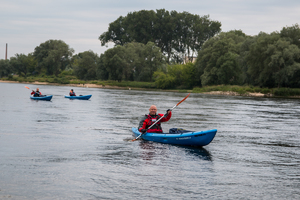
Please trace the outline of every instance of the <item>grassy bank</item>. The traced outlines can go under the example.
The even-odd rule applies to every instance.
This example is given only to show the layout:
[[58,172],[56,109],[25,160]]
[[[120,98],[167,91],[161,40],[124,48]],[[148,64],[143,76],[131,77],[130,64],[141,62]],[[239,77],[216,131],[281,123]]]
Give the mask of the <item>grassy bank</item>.
[[[75,76],[69,75],[63,76],[41,76],[37,77],[33,76],[27,77],[12,76],[3,78],[0,79],[4,81],[25,82],[33,83],[36,82],[43,82],[53,84],[60,84],[64,85],[71,84],[92,84],[104,86],[111,86],[131,88],[139,88],[155,90],[159,90],[154,82],[147,82],[125,81],[120,82],[114,81],[98,81],[100,80],[86,81],[77,79]],[[166,90],[165,91],[190,92],[195,93],[212,93],[216,91],[226,92],[230,92],[239,95],[250,96],[255,93],[263,94],[270,97],[300,97],[300,88],[264,88],[249,86],[224,85],[218,85],[216,86],[195,87],[191,90],[186,89],[182,89]]]
[[15,75],[13,76],[1,78],[1,80],[6,81],[13,81],[23,83],[21,82],[26,82],[31,83],[38,82],[62,84],[93,84],[105,86],[129,87],[136,88],[143,88],[156,89],[156,86],[154,82],[138,82],[124,81],[120,82],[116,81],[103,81],[95,80],[87,81],[78,79],[74,76],[70,75],[62,76],[49,76],[41,75],[43,76],[38,76],[20,77]]

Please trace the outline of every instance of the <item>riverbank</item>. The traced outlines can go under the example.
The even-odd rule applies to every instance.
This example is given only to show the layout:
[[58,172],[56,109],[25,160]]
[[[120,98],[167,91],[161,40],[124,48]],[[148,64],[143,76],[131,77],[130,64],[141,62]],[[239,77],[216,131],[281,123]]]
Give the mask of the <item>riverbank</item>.
[[78,87],[95,88],[99,88],[116,89],[128,89],[128,87],[122,87],[106,85],[90,84],[61,84],[57,83],[41,82],[37,81],[31,82],[27,82],[11,81],[6,81],[0,80],[0,84],[1,82],[6,83],[17,83],[28,84],[45,85],[52,85],[63,86]]
[[[46,82],[41,82],[37,81],[31,82],[24,82],[5,80],[0,80],[0,82],[7,83],[21,83],[26,84],[47,85],[55,85],[60,86],[79,87],[94,88],[111,89],[132,90],[143,90],[156,91],[177,92],[199,93],[203,94],[216,95],[238,96],[257,97],[269,97],[299,98],[300,100],[300,95],[288,96],[277,96],[269,92],[270,93],[252,92],[244,92],[240,93],[235,91],[230,91],[233,89],[229,88],[225,92],[223,87],[221,90],[217,90],[217,88],[212,88],[214,89],[207,87],[210,88],[205,90],[214,90],[212,91],[199,90],[199,88],[195,88],[192,90],[170,90],[154,89],[150,88],[132,87],[127,86],[125,87],[118,86],[112,85],[104,85],[89,83],[67,84],[52,83]],[[214,87],[218,87],[220,86],[216,86]]]

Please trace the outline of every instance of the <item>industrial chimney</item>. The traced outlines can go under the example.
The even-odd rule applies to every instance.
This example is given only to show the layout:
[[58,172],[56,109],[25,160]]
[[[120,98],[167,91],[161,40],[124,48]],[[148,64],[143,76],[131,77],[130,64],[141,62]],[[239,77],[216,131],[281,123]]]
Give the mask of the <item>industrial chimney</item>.
[[5,60],[7,60],[7,50],[8,44],[6,42],[6,47]]

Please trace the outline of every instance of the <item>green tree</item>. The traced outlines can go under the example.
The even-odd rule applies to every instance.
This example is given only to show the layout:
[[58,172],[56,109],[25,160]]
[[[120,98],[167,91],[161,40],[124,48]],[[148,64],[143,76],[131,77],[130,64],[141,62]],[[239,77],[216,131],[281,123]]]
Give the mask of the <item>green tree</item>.
[[268,58],[267,51],[268,45],[273,43],[279,40],[280,37],[279,34],[273,33],[270,35],[262,32],[257,36],[255,37],[255,41],[251,46],[249,52],[249,53],[246,59],[249,66],[248,69],[248,74],[250,75],[251,81],[254,85],[262,86],[267,87],[273,87],[274,85],[274,81],[272,78],[272,70],[268,72],[268,68],[265,68],[266,65],[265,60],[267,56]]
[[[300,47],[300,29],[299,24],[295,24],[294,26],[288,27],[283,28],[280,33],[281,37],[285,38],[286,39],[292,43],[290,44],[294,44],[298,46],[299,49]],[[300,71],[296,69],[295,68],[294,73],[289,80],[289,86],[291,87],[295,87],[300,88]],[[300,62],[300,58],[294,60],[296,61],[294,62],[298,63]]]
[[174,11],[169,12],[164,9],[154,11],[152,10],[149,11],[143,10],[136,12],[129,13],[126,17],[120,17],[109,25],[108,31],[101,34],[99,37],[102,46],[106,45],[108,42],[112,42],[116,45],[125,45],[126,43],[135,42],[146,44],[149,42],[155,43],[167,57],[167,61],[173,60],[177,61],[182,60],[183,54],[188,56],[192,55],[200,50],[203,42],[212,37],[217,33],[220,32],[221,23],[216,21],[209,20],[209,16],[202,17],[185,12],[181,13]]
[[105,62],[106,56],[103,54],[101,54],[98,62],[97,65],[96,71],[97,79],[104,80],[108,80],[109,78],[109,73],[106,68],[105,64],[104,60]]
[[71,58],[73,53],[74,53],[74,50],[70,48],[69,47],[66,43],[60,40],[49,40],[45,42],[36,47],[33,54],[38,63],[37,70],[40,72],[44,72],[48,74],[49,75],[54,75],[56,76],[64,70],[70,63]]
[[[146,45],[140,44],[141,45],[139,48],[135,48],[135,58],[136,56],[138,62],[134,63],[134,80],[139,81],[153,81],[152,77],[154,72],[164,66],[166,62],[166,58],[165,57],[161,52],[160,48],[159,48],[152,42],[148,42]],[[130,49],[128,49],[128,52],[130,52]]]
[[153,42],[148,42],[147,45],[141,43],[133,42],[132,43],[128,43],[123,46],[117,46],[108,50],[102,55],[100,57],[100,62],[97,70],[98,76],[104,80],[115,80],[120,81],[124,80],[131,81],[152,81],[152,77],[153,73],[165,63],[165,58],[162,54],[159,48],[152,43]]
[[174,86],[176,83],[176,77],[175,77],[171,75],[167,74],[160,70],[159,70],[155,72],[154,72],[153,76],[155,80],[156,86],[157,88],[164,89],[169,89],[174,88]]
[[27,76],[28,74],[32,74],[35,70],[35,68],[37,64],[36,60],[34,58],[32,53],[30,54],[27,55],[27,56],[23,54],[16,54],[15,57],[11,57],[10,60],[10,64],[13,69],[15,73],[21,76]]
[[247,61],[249,65],[248,73],[250,74],[252,79],[255,84],[264,87],[280,87],[284,86],[288,87],[290,86],[290,82],[294,82],[295,74],[299,74],[300,67],[300,63],[298,62],[300,58],[300,49],[295,45],[290,43],[290,41],[285,38],[281,38],[279,33],[274,32],[270,34],[260,33],[256,38],[256,42],[252,45],[251,45],[249,54],[247,58]]
[[240,54],[240,48],[243,43],[247,37],[242,31],[236,31],[223,32],[216,36],[208,40],[203,46],[203,47],[199,53],[195,64],[197,81],[203,86],[207,85],[230,84],[240,84],[242,81],[242,74],[241,67],[238,61]]
[[0,78],[7,76],[12,73],[12,68],[10,66],[10,61],[8,60],[1,59],[0,62]]
[[179,13],[177,15],[178,20],[176,20],[177,24],[176,29],[176,37],[174,41],[178,45],[173,45],[179,53],[184,55],[180,57],[187,57],[190,62],[192,62],[193,57],[198,55],[197,54],[200,49],[203,45],[205,41],[212,37],[216,34],[220,32],[221,23],[214,21],[209,20],[209,15],[205,15],[201,17],[198,15],[193,15],[187,12]]
[[239,65],[241,66],[242,74],[241,73],[242,80],[242,84],[246,84],[255,85],[251,78],[249,73],[248,72],[249,65],[247,61],[247,58],[249,55],[251,44],[252,46],[255,42],[255,38],[253,37],[247,37],[246,39],[241,46],[240,51],[240,56],[238,59]]
[[294,75],[295,72],[300,71],[300,63],[295,61],[300,59],[300,49],[295,45],[291,45],[290,42],[283,39],[279,39],[275,44],[271,45],[269,45],[268,50],[270,54],[270,59],[268,64],[266,67],[273,69],[273,73],[275,84],[276,84],[278,88],[282,86],[289,86],[289,83]]
[[294,44],[298,46],[299,49],[300,47],[300,28],[298,24],[296,24],[290,27],[285,27],[281,30],[280,35],[281,37],[286,39],[286,40],[290,41],[291,44]]
[[99,58],[97,54],[92,51],[86,51],[82,53],[80,53],[77,55],[73,56],[73,68],[75,76],[80,79],[87,80],[93,80],[97,79],[97,75],[96,73],[97,67],[97,63],[99,60]]
[[195,78],[195,67],[194,63],[188,62],[190,63],[188,63],[184,65],[183,66],[182,72],[181,75],[181,81],[182,79],[181,85],[186,88],[191,88],[196,85]]
[[157,87],[163,89],[167,88],[169,89],[178,87],[185,88],[192,88],[195,84],[194,80],[195,68],[193,63],[188,63],[186,64],[179,64],[167,65],[167,66],[166,70],[159,69],[154,73],[153,77],[155,78],[155,82]]
[[126,65],[124,58],[125,51],[125,47],[119,45],[113,48],[107,50],[101,58],[103,64],[102,67],[103,67],[102,71],[104,71],[105,70],[108,74],[108,80],[111,80],[122,81],[124,65]]

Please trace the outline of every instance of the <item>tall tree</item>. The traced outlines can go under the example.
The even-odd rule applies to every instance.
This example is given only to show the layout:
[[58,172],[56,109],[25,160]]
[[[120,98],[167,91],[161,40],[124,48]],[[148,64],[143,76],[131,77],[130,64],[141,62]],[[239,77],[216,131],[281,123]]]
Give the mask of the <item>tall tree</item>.
[[300,71],[300,63],[298,62],[300,58],[300,49],[295,45],[290,43],[290,41],[285,38],[281,38],[279,33],[275,32],[271,34],[261,33],[256,37],[256,41],[250,48],[249,56],[247,57],[247,61],[249,65],[248,73],[250,74],[255,84],[264,87],[274,87],[289,86],[289,83],[294,75]]
[[10,60],[10,64],[14,71],[16,73],[21,76],[27,76],[27,74],[30,74],[34,72],[36,67],[37,63],[32,54],[28,54],[27,56],[23,54],[16,54],[15,57],[11,57]]
[[240,52],[240,47],[246,39],[246,35],[240,31],[234,30],[236,31],[223,32],[207,41],[199,53],[195,66],[197,72],[198,81],[203,85],[232,84],[240,84],[242,80],[241,74],[241,67],[239,64],[238,60]]
[[152,10],[149,11],[143,10],[136,12],[129,13],[126,17],[120,17],[115,21],[110,24],[107,32],[102,33],[99,37],[102,46],[106,45],[107,43],[112,42],[116,45],[123,45],[129,42],[133,42],[133,41],[145,44],[152,42],[160,48],[162,53],[163,53],[168,57],[168,62],[171,60],[180,61],[179,57],[181,57],[185,55],[190,56],[198,52],[205,41],[220,32],[221,23],[217,21],[213,21],[209,20],[209,16],[202,17],[185,12],[181,13],[174,11],[169,12],[164,9],[154,11]]
[[82,53],[80,53],[77,55],[73,56],[73,66],[74,74],[80,79],[89,80],[93,80],[97,79],[96,71],[97,67],[97,63],[99,60],[99,58],[97,54],[92,51],[86,51]]
[[122,81],[123,73],[124,66],[126,65],[124,58],[125,51],[125,47],[119,45],[115,47],[107,50],[101,57],[102,63],[104,63],[100,66],[103,67],[102,71],[105,70],[108,74],[108,80],[111,80]]
[[281,37],[286,39],[292,43],[290,44],[294,44],[297,45],[300,49],[300,28],[298,24],[296,24],[290,27],[285,27],[281,30],[280,35]]
[[152,76],[155,71],[165,63],[165,58],[162,54],[159,48],[152,43],[153,42],[148,42],[147,45],[141,43],[133,42],[132,43],[128,43],[123,46],[119,45],[113,48],[109,49],[103,54],[100,56],[100,60],[97,71],[98,77],[99,77],[105,80],[115,80],[120,81],[124,80],[131,81],[152,81]]
[[12,74],[12,68],[10,66],[10,61],[8,60],[1,59],[0,62],[0,78],[3,78],[1,77],[8,76],[11,72]]
[[240,48],[240,55],[238,59],[239,64],[241,67],[242,72],[241,76],[242,80],[242,84],[246,84],[255,85],[248,72],[249,64],[247,61],[247,57],[249,56],[250,48],[255,42],[255,37],[249,36],[251,37],[247,37],[245,41],[242,44]]
[[[158,69],[162,67],[166,62],[166,58],[165,57],[161,52],[160,48],[158,48],[153,42],[149,42],[145,45],[139,43],[140,47],[139,48],[135,48],[135,51],[136,63],[134,63],[134,80],[139,81],[153,81],[152,77],[154,72]],[[130,51],[129,48],[128,51]]]
[[70,62],[72,54],[74,53],[74,50],[71,48],[64,42],[60,40],[49,40],[45,42],[36,47],[33,54],[36,59],[38,63],[37,69],[41,72],[42,71],[46,72],[49,75],[56,75],[56,76],[63,71]]

